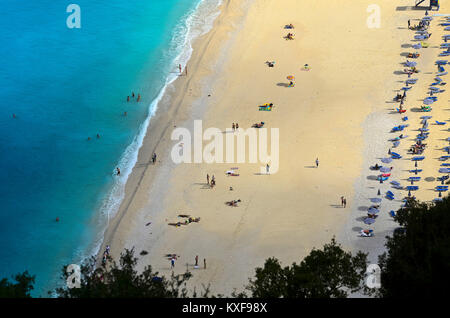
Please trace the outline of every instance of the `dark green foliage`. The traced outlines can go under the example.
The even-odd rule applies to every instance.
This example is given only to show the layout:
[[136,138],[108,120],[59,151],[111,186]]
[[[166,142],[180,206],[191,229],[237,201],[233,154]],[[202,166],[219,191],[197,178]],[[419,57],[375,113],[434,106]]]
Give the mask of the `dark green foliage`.
[[[134,250],[125,250],[120,257],[119,266],[113,261],[106,267],[97,267],[95,258],[93,257],[87,262],[81,266],[81,277],[80,288],[69,288],[65,286],[57,289],[56,292],[60,298],[113,298],[117,297],[126,298],[176,298],[187,297],[186,282],[192,275],[187,272],[182,275],[172,275],[169,280],[164,277],[159,277],[157,272],[153,272],[151,266],[147,266],[142,273],[138,273],[136,269],[137,260],[134,256]],[[65,283],[71,274],[66,272],[67,267],[64,267],[62,277]]]
[[441,202],[435,204],[413,203],[409,208],[398,211],[396,219],[402,227],[406,228],[405,233],[394,233],[393,237],[388,237],[386,245],[388,252],[379,257],[379,262],[381,269],[381,287],[377,294],[381,297],[433,297],[446,295],[450,281],[449,275],[450,271],[450,200],[448,196]]
[[21,274],[17,274],[14,278],[14,282],[10,282],[8,279],[4,278],[0,281],[0,298],[31,298],[30,292],[33,288],[33,285],[35,281],[35,276],[30,276],[27,271]]
[[333,238],[331,243],[325,245],[322,250],[312,250],[310,254],[298,265],[294,263],[290,266],[283,268],[278,260],[274,258],[269,258],[265,263],[264,268],[257,268],[254,278],[246,288],[251,292],[251,297],[272,298],[329,298],[333,297],[340,298],[347,297],[348,292],[355,292],[363,289],[364,280],[367,263],[367,254],[359,252],[354,256],[350,253],[344,251]]

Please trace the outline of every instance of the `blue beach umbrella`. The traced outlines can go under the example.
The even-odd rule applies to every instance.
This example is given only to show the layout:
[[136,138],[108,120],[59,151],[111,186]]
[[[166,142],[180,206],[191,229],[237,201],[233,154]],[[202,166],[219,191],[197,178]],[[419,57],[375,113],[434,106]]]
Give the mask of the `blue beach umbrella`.
[[365,224],[371,224],[375,223],[375,219],[371,218],[366,218],[364,221]]
[[392,162],[392,158],[383,158],[380,160],[384,163],[388,163]]
[[390,172],[392,170],[388,167],[384,167],[384,166],[380,168],[380,171],[384,173]]
[[376,214],[379,213],[379,210],[373,207],[372,207],[368,209],[368,213],[372,214]]
[[370,201],[374,203],[379,203],[383,200],[380,198],[371,198]]

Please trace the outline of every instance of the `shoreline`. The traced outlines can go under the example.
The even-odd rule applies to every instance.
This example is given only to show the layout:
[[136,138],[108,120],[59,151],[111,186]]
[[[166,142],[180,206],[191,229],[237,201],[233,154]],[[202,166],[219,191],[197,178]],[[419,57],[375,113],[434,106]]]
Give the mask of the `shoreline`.
[[[387,138],[392,135],[386,128],[398,123],[399,116],[389,114],[393,105],[389,101],[405,76],[395,74],[404,60],[402,54],[409,49],[402,46],[406,34],[409,44],[412,33],[400,30],[406,22],[405,13],[416,17],[423,11],[395,11],[397,4],[383,3],[382,29],[370,30],[365,28],[366,8],[371,1],[364,1],[346,9],[330,25],[327,16],[340,8],[341,1],[319,2],[313,4],[287,0],[283,7],[271,0],[261,6],[257,2],[241,1],[240,4],[252,4],[243,9],[236,2],[228,0],[221,3],[222,10],[212,29],[194,42],[194,51],[188,64],[189,75],[176,80],[160,102],[168,108],[159,107],[149,126],[135,166],[126,184],[125,199],[106,232],[101,251],[109,244],[113,258],[117,259],[123,248],[134,248],[137,256],[142,249],[150,253],[138,260],[138,269],[151,264],[153,269],[167,276],[173,271],[178,275],[190,268],[194,275],[188,285],[198,287],[211,285],[212,292],[229,293],[235,288],[241,289],[256,267],[273,255],[284,263],[297,262],[314,248],[320,248],[335,235],[346,250],[367,250],[380,248],[381,240],[359,238],[356,227],[367,228],[358,217],[363,214],[367,199],[377,185],[367,175],[368,163],[373,164],[389,145]],[[171,128],[182,126],[192,130],[193,119],[202,119],[205,127],[217,127],[224,129],[237,119],[242,129],[262,119],[271,127],[280,127],[280,171],[269,176],[259,175],[255,164],[174,164],[169,157]],[[201,222],[178,228],[168,226],[182,212],[201,218]],[[385,210],[376,227],[380,238],[394,228]],[[283,24],[292,22],[295,26],[296,40],[291,42],[283,39]],[[277,106],[272,113],[255,111],[256,105],[272,100]],[[298,84],[292,89],[276,83],[293,72]],[[206,190],[204,180],[207,173],[215,174],[218,184],[213,190]],[[193,269],[193,258],[199,256],[208,260],[208,270]],[[242,198],[241,206],[236,209],[224,206],[223,201]],[[165,255],[172,253],[179,255],[175,269],[171,269]],[[223,174],[232,166],[239,167],[240,177],[227,177]],[[345,209],[338,204],[341,195],[351,199]],[[299,67],[308,62],[312,67],[311,72],[299,72]],[[276,59],[276,67],[269,70],[263,61]],[[151,165],[151,155],[155,150],[158,155],[157,165]],[[404,160],[396,163],[394,173],[405,167]],[[311,168],[316,156],[320,159],[320,169]],[[321,12],[314,17],[296,12]],[[409,113],[411,122],[422,113]],[[346,36],[344,47],[336,34]],[[414,85],[420,87],[425,81],[421,73],[422,82]],[[229,186],[236,189],[232,192],[228,191]]]
[[[132,204],[135,196],[141,186],[148,190],[154,184],[157,177],[149,174],[148,179],[142,184],[148,168],[151,166],[151,156],[154,152],[158,153],[157,163],[161,161],[161,157],[167,158],[169,148],[167,139],[165,138],[168,130],[176,126],[174,122],[183,122],[187,120],[191,117],[187,109],[182,109],[182,102],[186,96],[192,96],[192,89],[188,88],[193,77],[198,81],[197,71],[190,71],[197,69],[202,61],[203,56],[207,50],[211,50],[209,46],[213,36],[216,24],[220,24],[225,18],[226,12],[230,5],[230,0],[223,0],[221,5],[219,5],[220,14],[215,20],[210,31],[193,40],[193,52],[186,66],[189,71],[189,76],[183,74],[166,86],[166,91],[159,102],[158,108],[149,121],[142,144],[138,152],[138,158],[128,177],[125,187],[125,195],[117,212],[109,223],[103,237],[102,243],[99,249],[97,257],[100,261],[102,253],[108,244],[115,239],[115,235],[122,220],[126,215]],[[208,53],[214,55],[219,53],[220,49],[215,47],[214,52]],[[133,206],[133,214],[143,206]],[[119,254],[111,245],[111,250],[113,255]],[[167,173],[167,171],[161,172],[157,171],[158,175]],[[159,136],[155,140],[154,135]],[[204,68],[208,68],[207,64]]]

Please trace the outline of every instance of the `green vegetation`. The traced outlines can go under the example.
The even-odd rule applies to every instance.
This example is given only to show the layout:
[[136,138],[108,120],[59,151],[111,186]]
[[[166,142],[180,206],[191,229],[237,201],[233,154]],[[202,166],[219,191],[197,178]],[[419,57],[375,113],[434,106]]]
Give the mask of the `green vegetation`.
[[[427,298],[445,295],[450,281],[448,274],[450,270],[450,241],[448,237],[450,230],[450,200],[448,196],[441,202],[430,204],[410,202],[407,208],[399,210],[395,219],[405,231],[394,231],[393,237],[387,237],[387,252],[379,257],[379,263],[381,270],[381,288],[370,290],[364,286],[367,263],[367,255],[361,252],[354,255],[343,250],[334,238],[320,250],[315,249],[298,264],[294,263],[290,266],[283,267],[277,258],[267,258],[263,268],[255,268],[255,275],[242,293],[233,292],[231,297],[286,298],[343,298],[356,291],[384,298],[408,298],[423,297]],[[137,260],[134,256],[134,250],[125,250],[121,255],[118,265],[113,261],[106,267],[97,267],[94,256],[81,266],[81,275],[80,288],[68,288],[66,284],[55,291],[60,298],[146,298],[150,297],[171,298],[197,297],[196,291],[188,292],[186,284],[191,276],[189,272],[179,275],[172,274],[170,278],[161,277],[148,266],[141,272],[136,269]],[[14,276],[14,283],[4,279],[0,280],[0,298],[15,298],[30,297],[35,278],[26,272]],[[64,266],[62,277],[64,283],[71,277]],[[206,287],[200,297],[209,297],[209,291]]]

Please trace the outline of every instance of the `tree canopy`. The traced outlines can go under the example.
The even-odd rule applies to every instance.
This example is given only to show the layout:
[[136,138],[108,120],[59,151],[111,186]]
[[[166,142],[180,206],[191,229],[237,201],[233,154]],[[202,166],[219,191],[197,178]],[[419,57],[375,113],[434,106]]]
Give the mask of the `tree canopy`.
[[[140,274],[136,269],[137,259],[134,255],[134,250],[126,250],[121,254],[119,264],[113,261],[107,266],[96,267],[96,259],[93,257],[83,264],[80,268],[80,286],[76,288],[69,288],[66,283],[62,287],[55,289],[59,298],[114,298],[118,297],[123,298],[178,298],[187,297],[186,282],[192,275],[187,272],[181,275],[172,275],[169,279],[159,276],[158,272],[153,272],[151,266],[147,266]],[[67,266],[64,266],[62,274],[62,278],[64,282],[71,278],[71,273],[67,271]]]
[[33,290],[33,285],[35,281],[35,276],[32,276],[26,271],[20,274],[17,274],[13,277],[15,281],[11,282],[8,279],[4,278],[0,280],[0,298],[31,298],[30,292]]
[[279,261],[275,258],[270,258],[266,260],[263,268],[256,268],[254,279],[250,279],[250,282],[246,289],[251,292],[251,297],[272,298],[329,298],[333,297],[340,298],[347,297],[349,292],[355,292],[364,288],[363,286],[367,263],[367,254],[359,252],[354,256],[349,252],[344,251],[336,242],[334,237],[330,243],[325,245],[322,250],[313,249],[309,255],[303,259],[299,265],[293,262],[292,266],[282,267]]
[[399,210],[395,219],[405,230],[394,232],[393,236],[387,238],[387,252],[380,256],[379,263],[381,270],[381,287],[377,293],[379,297],[405,297],[403,298],[441,296],[447,294],[450,279],[448,275],[450,271],[450,200],[447,196],[443,201],[431,204],[414,202],[407,208]]

